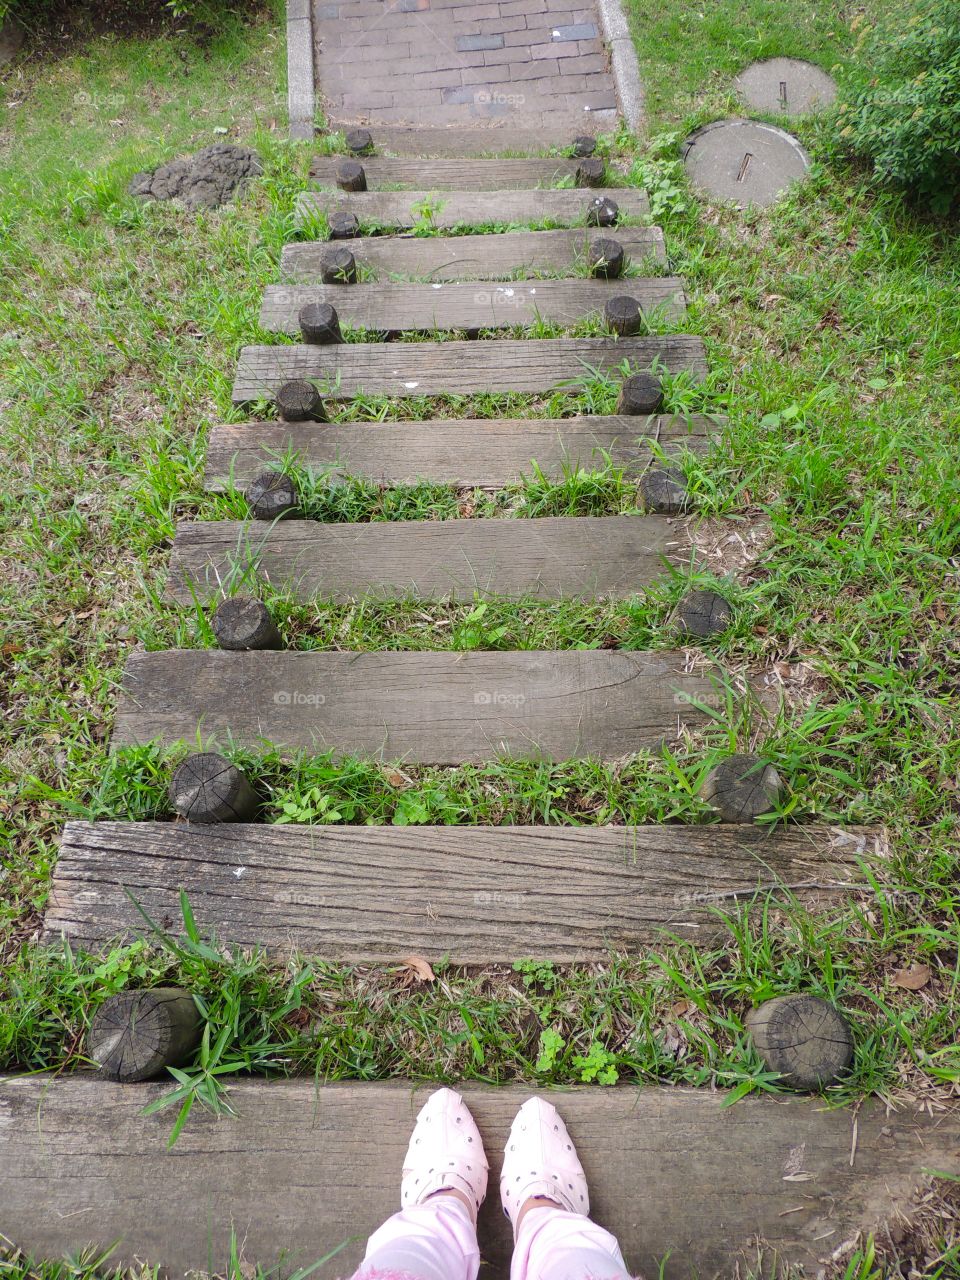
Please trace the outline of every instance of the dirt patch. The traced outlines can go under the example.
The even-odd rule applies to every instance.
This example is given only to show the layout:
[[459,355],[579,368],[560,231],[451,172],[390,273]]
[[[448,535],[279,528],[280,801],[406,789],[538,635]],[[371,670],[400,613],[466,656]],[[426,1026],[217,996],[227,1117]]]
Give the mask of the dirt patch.
[[142,172],[134,175],[129,184],[130,194],[141,198],[157,200],[177,200],[187,207],[213,208],[225,203],[251,178],[263,173],[260,157],[251,149],[221,142],[208,147],[193,156],[172,161],[151,172]]

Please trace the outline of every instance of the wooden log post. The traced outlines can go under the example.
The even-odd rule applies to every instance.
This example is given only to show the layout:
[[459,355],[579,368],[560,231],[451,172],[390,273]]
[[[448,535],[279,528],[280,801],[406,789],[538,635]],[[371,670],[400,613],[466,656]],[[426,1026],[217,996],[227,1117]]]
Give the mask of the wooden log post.
[[618,415],[635,416],[649,416],[661,411],[663,403],[663,392],[661,379],[649,371],[627,376],[622,382],[616,411]]
[[774,809],[782,797],[782,783],[776,770],[753,754],[737,753],[726,758],[710,770],[699,792],[723,822],[748,823]]
[[597,197],[588,204],[587,213],[587,224],[591,226],[604,227],[615,226],[619,219],[619,207],[616,202],[608,197]]
[[296,509],[298,505],[296,490],[291,478],[280,471],[267,471],[256,477],[246,489],[245,494],[252,517],[258,520],[273,521]]
[[689,503],[689,495],[683,470],[676,467],[652,467],[641,477],[639,485],[640,494],[647,511],[664,515],[679,515],[687,510]]
[[359,233],[359,221],[353,213],[342,211],[337,211],[330,214],[328,218],[328,233],[331,240],[356,238]]
[[133,1083],[153,1079],[170,1067],[182,1067],[190,1061],[201,1042],[203,1021],[192,995],[180,988],[162,987],[149,990],[124,991],[107,999],[94,1016],[86,1041],[86,1055],[97,1064],[102,1074],[109,1079],[125,1083]]
[[275,401],[281,419],[288,422],[296,422],[309,421],[326,422],[328,419],[320,392],[314,384],[302,379],[293,379],[281,385],[276,394]]
[[337,311],[331,304],[316,302],[303,306],[298,312],[298,322],[304,342],[311,345],[325,345],[343,342]]
[[278,628],[268,608],[262,601],[249,596],[237,595],[222,601],[215,610],[211,625],[218,644],[221,649],[233,651],[260,650],[275,650],[283,648],[283,642]]
[[346,131],[345,140],[347,148],[354,154],[364,154],[370,152],[373,145],[372,133],[362,127]]
[[824,1088],[837,1081],[848,1069],[853,1059],[854,1043],[849,1025],[841,1013],[824,999],[807,994],[790,994],[767,1000],[747,1015],[745,1024],[768,1070],[780,1073],[780,1082],[800,1090],[814,1090]]
[[578,185],[582,187],[599,187],[604,185],[605,173],[605,165],[603,159],[598,157],[588,157],[581,160],[576,171],[576,180]]
[[336,167],[336,183],[339,188],[347,192],[360,192],[368,190],[365,171],[361,163],[355,160],[344,160]]
[[625,263],[625,255],[623,247],[617,240],[610,238],[598,238],[590,244],[590,271],[592,276],[607,279],[619,278],[622,274]]
[[358,276],[356,260],[353,253],[344,245],[337,245],[326,251],[322,257],[320,269],[321,280],[326,284],[353,284],[357,282]]
[[589,135],[578,135],[574,140],[572,146],[572,150],[574,157],[580,158],[592,156],[596,149],[597,143],[595,138]]
[[173,771],[168,792],[171,805],[180,816],[193,823],[206,824],[249,821],[255,818],[259,807],[259,801],[245,774],[222,755],[212,752],[202,752],[189,755]]
[[607,327],[614,333],[620,336],[631,336],[637,334],[643,326],[643,318],[640,306],[636,299],[628,295],[617,295],[606,302],[604,309],[604,317]]
[[685,634],[692,637],[705,638],[723,631],[728,627],[732,619],[732,608],[726,599],[713,590],[694,589],[687,592],[679,601],[676,612],[676,621],[679,629]]

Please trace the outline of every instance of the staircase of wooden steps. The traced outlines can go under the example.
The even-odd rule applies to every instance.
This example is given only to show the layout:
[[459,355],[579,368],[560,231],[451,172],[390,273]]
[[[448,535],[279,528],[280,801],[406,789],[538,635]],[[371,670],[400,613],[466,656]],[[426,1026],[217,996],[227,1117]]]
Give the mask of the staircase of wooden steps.
[[[181,889],[217,942],[344,963],[394,963],[409,955],[484,968],[528,957],[575,966],[655,944],[667,934],[696,942],[715,938],[718,908],[785,894],[814,906],[841,902],[887,854],[882,832],[856,828],[749,824],[575,827],[331,827],[242,822],[208,826],[187,822],[70,822],[65,830],[43,934],[95,949],[140,931],[134,898],[164,930],[179,931]],[[396,1206],[398,1170],[422,1092],[405,1083],[230,1082],[233,1120],[192,1115],[172,1155],[165,1153],[170,1118],[142,1111],[167,1085],[120,1086],[80,1074],[68,1078],[4,1080],[0,1098],[0,1227],[25,1248],[47,1256],[119,1239],[116,1261],[151,1260],[172,1273],[224,1265],[231,1227],[262,1266],[310,1264],[350,1235],[363,1240]],[[439,765],[491,762],[503,754],[538,760],[617,759],[698,728],[746,692],[699,652],[301,652],[272,650],[135,652],[126,667],[112,742],[263,747]],[[630,187],[582,188],[576,160],[464,160],[480,143],[454,130],[422,135],[422,150],[446,159],[363,157],[363,191],[339,191],[341,158],[317,158],[299,208],[305,229],[337,217],[338,246],[351,252],[360,283],[324,284],[330,241],[292,244],[282,254],[282,285],[268,290],[261,321],[276,333],[297,333],[304,304],[332,302],[343,324],[385,334],[524,326],[539,318],[570,327],[624,294],[667,322],[683,317],[683,281],[666,276],[663,232],[646,224],[647,197]],[[564,1091],[561,1106],[586,1163],[596,1215],[619,1236],[632,1266],[672,1278],[729,1273],[763,1241],[783,1259],[814,1267],[850,1236],[906,1209],[924,1168],[956,1168],[959,1125],[866,1104],[853,1116],[801,1098],[748,1098],[731,1108],[723,1091],[624,1087]],[[651,515],[327,525],[302,519],[199,522],[178,527],[168,593],[175,602],[211,605],[241,579],[305,600],[325,599],[628,596],[697,556],[686,516]],[[301,473],[395,485],[422,482],[504,489],[539,468],[547,479],[613,466],[637,480],[660,458],[708,450],[724,420],[645,411],[637,415],[402,421],[246,421],[213,429],[204,482],[213,493],[234,492],[292,460]],[[706,375],[704,347],[696,336],[670,335],[259,345],[242,350],[233,395],[238,405],[271,399],[288,379],[312,379],[333,407],[359,393],[396,398],[557,392],[596,374],[619,382],[626,368]],[[465,1086],[494,1167],[511,1117],[530,1088]],[[507,1277],[510,1239],[492,1194],[481,1213],[481,1244],[491,1277]],[[595,236],[616,235],[628,273],[617,281],[591,278]],[[347,1276],[361,1254],[355,1241],[317,1274]],[[486,228],[543,221],[566,229],[493,233]],[[414,149],[409,129],[390,133],[401,155]],[[491,298],[512,289],[512,311]]]

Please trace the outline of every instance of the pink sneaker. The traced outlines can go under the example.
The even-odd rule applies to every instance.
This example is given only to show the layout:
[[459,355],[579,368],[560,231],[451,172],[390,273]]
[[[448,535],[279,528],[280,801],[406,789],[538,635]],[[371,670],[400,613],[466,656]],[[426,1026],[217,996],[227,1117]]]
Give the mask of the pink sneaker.
[[481,1137],[471,1114],[459,1094],[448,1088],[442,1088],[431,1095],[419,1113],[404,1162],[401,1187],[401,1203],[404,1208],[420,1204],[438,1190],[453,1189],[466,1194],[475,1208],[474,1218],[486,1194],[488,1166]]
[[525,1102],[515,1117],[505,1149],[500,1186],[503,1209],[516,1231],[517,1218],[524,1203],[531,1197],[540,1196],[550,1199],[571,1212],[589,1215],[589,1199],[586,1176],[563,1120],[553,1105],[538,1097],[532,1097]]

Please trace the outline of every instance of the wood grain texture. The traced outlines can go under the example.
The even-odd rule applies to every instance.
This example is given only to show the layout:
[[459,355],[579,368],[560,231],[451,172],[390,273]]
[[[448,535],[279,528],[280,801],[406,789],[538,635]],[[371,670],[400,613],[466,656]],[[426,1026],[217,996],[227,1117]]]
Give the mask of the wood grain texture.
[[296,199],[295,214],[299,222],[319,213],[349,212],[354,214],[362,227],[379,227],[406,231],[425,221],[420,211],[429,208],[433,211],[430,227],[441,229],[498,224],[521,224],[550,220],[562,226],[585,226],[589,206],[596,198],[609,198],[617,204],[620,218],[641,218],[650,214],[646,193],[632,188],[576,188],[556,190],[542,189],[489,192],[435,192],[423,188],[409,191],[323,192],[301,192]]
[[[453,159],[398,159],[363,155],[358,158],[363,166],[369,190],[381,190],[386,187],[402,187],[433,191],[448,190],[485,191],[548,187],[563,179],[575,179],[579,161],[567,158]],[[311,163],[309,177],[318,188],[337,189],[336,172],[344,156],[316,156]]]
[[676,323],[687,312],[682,280],[674,277],[635,278],[623,280],[527,280],[498,284],[486,282],[418,284],[402,283],[375,283],[316,285],[279,285],[266,287],[260,313],[260,326],[267,331],[300,335],[299,312],[307,304],[324,303],[334,306],[341,324],[387,333],[409,331],[505,329],[541,320],[571,326],[580,320],[601,313],[609,299],[624,296],[635,300],[644,314]]
[[548,393],[569,380],[586,377],[590,367],[617,375],[624,360],[637,369],[649,369],[657,359],[672,373],[686,370],[699,379],[707,373],[703,340],[690,334],[618,339],[575,339],[460,341],[437,343],[350,343],[319,347],[299,344],[246,346],[241,351],[232,397],[237,404],[274,396],[280,385],[294,378],[319,381],[325,398],[346,400],[361,392],[399,397],[494,392]]
[[464,486],[504,487],[533,474],[534,462],[548,478],[559,479],[568,471],[605,469],[607,455],[612,465],[636,472],[650,463],[654,444],[669,454],[683,448],[699,453],[706,450],[726,419],[657,414],[652,417],[585,416],[566,419],[448,419],[413,422],[341,423],[320,424],[267,421],[217,425],[211,429],[206,454],[205,487],[214,492],[243,487],[282,457],[294,456],[300,469],[367,478],[384,486],[426,481]]
[[502,755],[557,760],[594,756],[610,760],[675,736],[680,725],[702,725],[706,716],[689,699],[720,706],[722,695],[707,674],[685,672],[683,654],[610,651],[533,652],[245,652],[184,650],[134,653],[128,658],[115,724],[113,744],[187,741],[195,751],[199,737],[210,750],[230,739],[254,746],[268,740],[287,752],[322,751],[437,764],[489,761]]
[[[587,260],[590,243],[603,235],[616,239],[624,248],[628,262],[638,263],[648,260],[665,263],[667,258],[663,231],[658,227],[620,227],[609,230],[589,229],[499,233],[448,237],[378,236],[337,241],[352,251],[358,264],[380,280],[408,278],[436,281],[494,280],[507,278],[521,269],[527,273],[567,271]],[[281,278],[289,282],[319,282],[322,256],[330,249],[330,241],[286,244],[281,255]]]
[[218,941],[286,953],[297,951],[340,963],[396,962],[411,954],[468,965],[508,964],[529,957],[560,963],[602,962],[613,952],[655,944],[663,929],[700,941],[716,935],[715,905],[729,907],[760,890],[786,888],[806,902],[838,901],[846,888],[861,881],[857,858],[876,867],[886,854],[882,833],[865,829],[718,827],[346,827],[231,824],[203,829],[171,823],[69,822],[64,833],[45,919],[45,937],[52,942],[64,934],[74,944],[97,945],[142,934],[143,921],[124,889],[167,931],[181,930],[179,892],[184,889],[202,930],[215,930]]
[[[29,1253],[60,1257],[90,1243],[120,1242],[110,1265],[149,1261],[176,1277],[195,1269],[225,1274],[232,1229],[243,1244],[244,1259],[271,1269],[282,1259],[285,1275],[355,1236],[359,1237],[315,1274],[322,1280],[349,1275],[360,1260],[367,1236],[399,1207],[399,1173],[415,1117],[432,1087],[397,1083],[321,1084],[311,1080],[226,1081],[237,1117],[215,1118],[196,1109],[172,1152],[165,1149],[173,1113],[143,1115],[145,1105],[169,1090],[169,1083],[122,1087],[79,1075],[57,1079],[45,1076],[0,1079],[0,1194],[6,1234]],[[742,1254],[756,1267],[756,1236],[815,1275],[817,1262],[850,1237],[905,1212],[929,1168],[960,1174],[960,1120],[956,1111],[933,1118],[868,1102],[857,1112],[828,1110],[820,1099],[748,1097],[731,1108],[723,1091],[594,1086],[549,1094],[566,1121],[588,1175],[593,1216],[619,1238],[630,1272],[654,1277],[665,1254],[667,1280],[729,1278]],[[507,1280],[512,1239],[497,1196],[502,1151],[513,1116],[531,1088],[464,1085],[462,1091],[480,1129],[490,1164],[490,1191],[479,1217],[485,1277]]]
[[556,517],[516,520],[502,518],[324,524],[313,520],[182,522],[178,523],[166,595],[188,605],[192,599],[217,600],[232,570],[241,565],[253,578],[304,602],[321,597],[342,602],[366,598],[472,599],[477,593],[502,597],[624,597],[636,594],[665,574],[667,565],[689,563],[692,547],[683,532],[667,516],[625,516],[611,517]]

